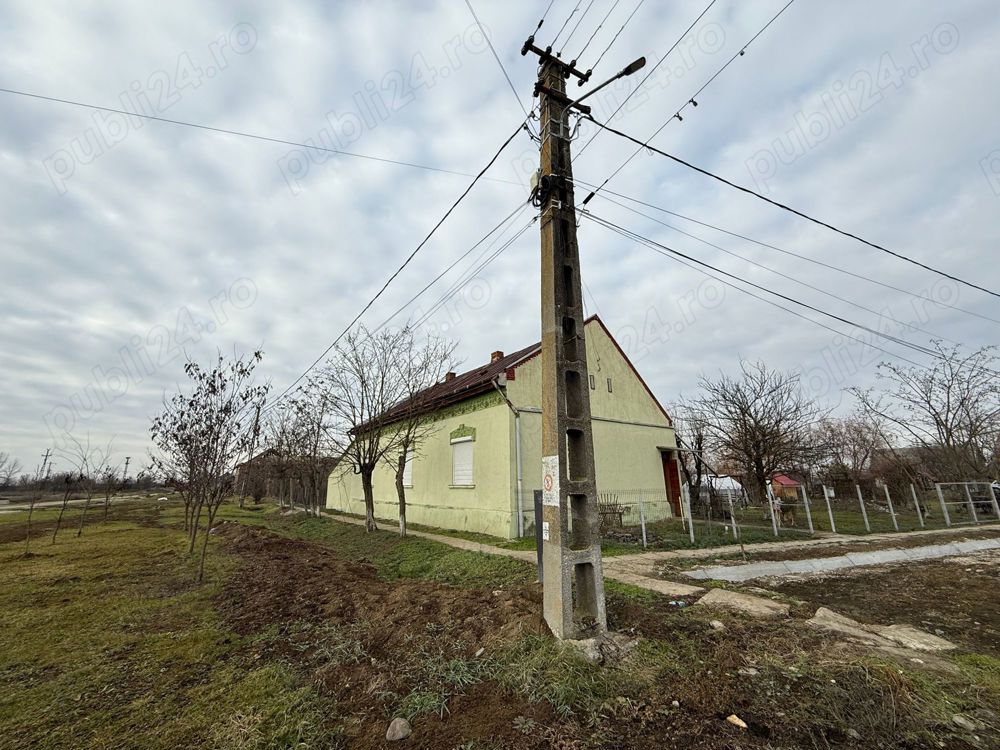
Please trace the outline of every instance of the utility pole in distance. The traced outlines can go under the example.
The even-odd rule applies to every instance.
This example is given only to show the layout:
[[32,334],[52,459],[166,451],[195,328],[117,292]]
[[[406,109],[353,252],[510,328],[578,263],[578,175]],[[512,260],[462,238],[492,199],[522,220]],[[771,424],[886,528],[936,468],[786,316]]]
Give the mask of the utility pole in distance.
[[[531,36],[521,49],[522,55],[532,52],[540,59],[540,70],[534,93],[540,97],[541,148],[540,167],[533,198],[541,210],[541,289],[542,453],[543,500],[542,510],[543,614],[555,637],[569,640],[607,631],[586,348],[581,277],[567,114],[571,108],[587,114],[590,109],[565,94],[566,80],[572,76],[585,84],[590,76],[553,56],[551,49],[539,50]],[[638,61],[617,76],[612,81],[642,67]]]

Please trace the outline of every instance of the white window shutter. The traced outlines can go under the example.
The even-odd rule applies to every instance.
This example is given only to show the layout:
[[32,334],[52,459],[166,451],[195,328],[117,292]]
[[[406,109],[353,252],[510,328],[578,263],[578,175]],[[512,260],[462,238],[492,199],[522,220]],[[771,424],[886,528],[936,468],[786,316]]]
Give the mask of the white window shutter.
[[453,473],[452,484],[455,486],[470,486],[474,484],[473,477],[473,450],[474,442],[470,439],[452,443],[453,459]]
[[403,482],[404,486],[412,486],[413,451],[411,449],[407,451],[405,465],[404,463],[403,478]]

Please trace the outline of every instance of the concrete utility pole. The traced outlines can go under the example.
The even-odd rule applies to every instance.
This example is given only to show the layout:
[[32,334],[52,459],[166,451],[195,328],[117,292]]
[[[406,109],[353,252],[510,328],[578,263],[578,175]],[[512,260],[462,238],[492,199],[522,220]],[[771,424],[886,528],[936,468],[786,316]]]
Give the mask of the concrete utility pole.
[[127,488],[128,474],[128,470],[131,458],[127,455],[125,458],[125,463],[123,471],[122,482],[121,484],[123,489]]
[[[584,84],[590,77],[554,56],[549,48],[541,51],[530,37],[522,49],[522,55],[532,52],[540,58],[540,70],[534,93],[540,97],[541,147],[537,188],[533,196],[541,210],[541,285],[542,453],[543,501],[542,510],[543,614],[556,638],[573,639],[607,631],[596,485],[583,306],[570,149],[569,109],[589,114],[589,108],[566,96],[566,80],[572,76]],[[611,80],[636,72],[645,60],[631,64]]]

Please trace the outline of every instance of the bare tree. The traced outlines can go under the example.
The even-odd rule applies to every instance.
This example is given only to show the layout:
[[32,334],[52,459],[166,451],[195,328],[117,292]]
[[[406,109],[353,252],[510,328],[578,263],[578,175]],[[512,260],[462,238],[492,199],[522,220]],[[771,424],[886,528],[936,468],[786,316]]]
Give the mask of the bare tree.
[[876,452],[889,446],[884,429],[878,418],[861,408],[843,418],[824,418],[816,427],[817,447],[825,464],[825,470],[829,478],[846,480],[851,484],[859,484],[870,467]]
[[939,356],[933,366],[926,368],[882,362],[879,366],[880,389],[851,389],[862,407],[871,417],[886,421],[891,430],[920,450],[922,458],[938,481],[995,478],[1000,470],[998,451],[1000,436],[1000,375],[995,368],[998,360],[997,347],[988,345],[966,355],[958,344],[947,348],[938,340],[932,343]]
[[188,550],[193,551],[202,513],[207,513],[207,520],[202,538],[197,580],[202,581],[209,537],[218,510],[230,489],[236,461],[245,454],[252,439],[252,418],[267,394],[268,386],[254,384],[254,372],[263,355],[259,351],[248,357],[238,357],[228,362],[220,353],[212,368],[205,368],[194,362],[188,361],[183,368],[190,381],[190,393],[179,391],[166,401],[164,412],[154,418],[151,428],[152,438],[161,455],[162,467],[166,470],[180,469],[186,473],[187,492],[192,502]]
[[432,421],[427,418],[426,390],[441,380],[456,364],[454,358],[455,343],[432,334],[421,340],[415,334],[414,330],[408,326],[400,332],[400,336],[395,341],[398,376],[404,396],[402,402],[392,409],[392,414],[397,420],[392,426],[393,435],[396,452],[386,452],[384,460],[394,470],[399,512],[399,528],[401,537],[406,537],[406,491],[404,478],[407,464],[419,454],[422,443],[435,429]]
[[118,470],[118,466],[113,466],[109,463],[105,468],[102,478],[104,497],[104,505],[103,522],[107,521],[112,499],[127,480],[123,477],[119,482]]
[[110,467],[110,459],[112,451],[112,441],[110,441],[104,449],[98,448],[89,450],[89,440],[86,450],[77,443],[81,481],[81,485],[86,496],[85,502],[80,514],[76,537],[82,536],[86,516],[99,484]]
[[812,460],[816,454],[812,427],[822,413],[817,405],[801,391],[797,374],[770,369],[762,362],[752,363],[740,360],[740,376],[735,378],[723,373],[716,380],[702,375],[698,383],[702,393],[691,404],[704,422],[705,429],[723,457],[742,468],[746,487],[758,502],[765,502],[767,484],[775,473]]
[[700,412],[700,408],[681,401],[674,405],[672,410],[676,436],[680,450],[680,467],[691,496],[694,502],[700,502],[702,483],[711,472],[706,460],[709,449],[710,435],[706,421]]
[[55,544],[59,530],[61,529],[61,524],[69,502],[78,485],[82,480],[82,475],[66,472],[63,478],[63,489],[60,508],[56,525],[53,531],[52,544]]
[[398,426],[390,410],[404,401],[409,393],[401,375],[400,361],[412,334],[407,328],[395,331],[385,330],[373,334],[363,327],[345,336],[337,346],[333,357],[328,361],[321,374],[324,390],[329,394],[330,416],[335,427],[333,431],[344,448],[341,470],[352,470],[361,477],[366,513],[366,531],[375,531],[373,476],[376,468],[388,455],[398,455],[399,439]]
[[4,452],[0,452],[0,489],[5,489],[10,486],[16,476],[17,477],[22,467],[20,462],[8,453]]

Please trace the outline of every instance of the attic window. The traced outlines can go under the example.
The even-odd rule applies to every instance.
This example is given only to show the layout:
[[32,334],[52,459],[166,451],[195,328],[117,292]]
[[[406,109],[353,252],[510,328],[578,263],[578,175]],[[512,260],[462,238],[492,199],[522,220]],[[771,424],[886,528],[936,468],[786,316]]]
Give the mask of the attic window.
[[612,393],[612,380],[609,376],[607,379],[607,389],[609,393]]

